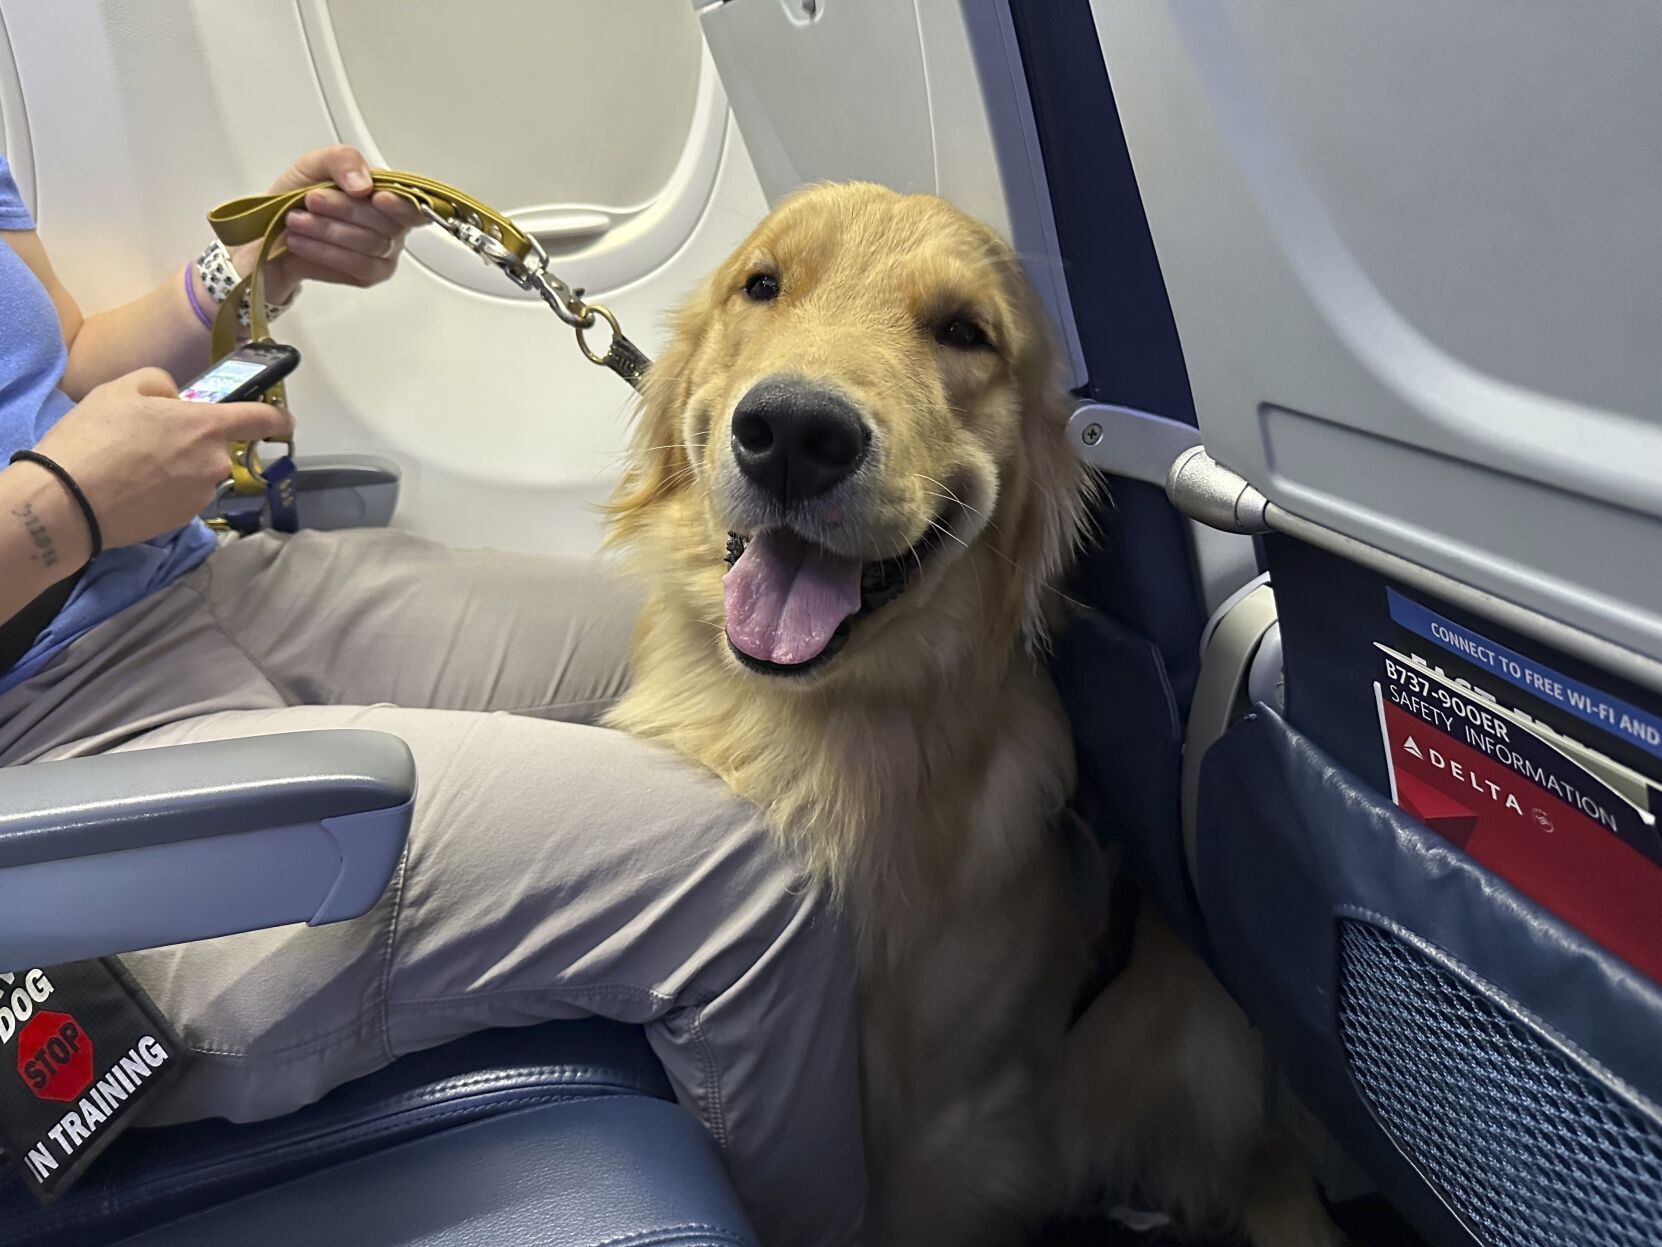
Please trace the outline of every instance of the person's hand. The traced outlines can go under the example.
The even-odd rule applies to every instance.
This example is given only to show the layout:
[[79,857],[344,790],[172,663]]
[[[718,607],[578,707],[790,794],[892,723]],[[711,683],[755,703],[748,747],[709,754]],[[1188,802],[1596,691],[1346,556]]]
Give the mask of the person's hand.
[[[228,444],[233,441],[281,440],[293,434],[293,418],[284,410],[262,402],[212,404],[181,401],[174,381],[161,369],[146,367],[94,388],[53,426],[35,449],[63,467],[86,495],[100,526],[105,549],[132,545],[179,528],[201,512],[213,500],[217,486],[228,474]],[[88,549],[77,547],[82,561]]]
[[[338,145],[305,153],[274,182],[271,192],[280,193],[326,180],[338,188],[313,190],[287,218],[284,241],[287,250],[267,264],[266,299],[273,304],[286,303],[302,281],[311,280],[365,287],[387,280],[394,273],[405,233],[425,220],[409,202],[386,191],[373,191],[367,161],[354,147]],[[250,272],[259,244],[250,244],[232,253],[238,273]]]

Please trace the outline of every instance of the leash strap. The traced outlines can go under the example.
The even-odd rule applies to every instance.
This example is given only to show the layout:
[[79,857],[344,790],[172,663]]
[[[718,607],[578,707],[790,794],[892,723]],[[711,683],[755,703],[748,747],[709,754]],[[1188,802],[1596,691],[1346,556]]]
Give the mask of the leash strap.
[[[638,389],[649,362],[645,354],[621,332],[617,319],[604,305],[586,303],[581,288],[573,288],[548,269],[549,257],[539,242],[489,206],[444,183],[412,173],[380,169],[371,173],[374,190],[394,193],[498,269],[518,287],[538,293],[562,321],[574,328],[581,353]],[[290,191],[231,200],[210,212],[208,222],[227,248],[260,242],[254,266],[222,302],[212,326],[212,354],[216,361],[237,348],[240,309],[247,298],[250,340],[269,341],[265,294],[265,268],[270,260],[284,251],[280,240],[288,213],[301,205],[310,191],[330,188],[332,183],[322,182]],[[231,447],[231,483],[237,495],[268,494],[275,528],[283,503],[269,482],[278,465],[263,469],[252,443],[236,442]],[[612,337],[604,352],[591,347],[585,335],[603,320]],[[285,401],[284,387],[279,381],[266,392],[264,400],[281,406]],[[288,489],[292,523],[292,481]]]
[[272,528],[278,532],[293,533],[299,530],[298,502],[295,478],[297,468],[291,455],[284,456],[264,469],[265,489]]

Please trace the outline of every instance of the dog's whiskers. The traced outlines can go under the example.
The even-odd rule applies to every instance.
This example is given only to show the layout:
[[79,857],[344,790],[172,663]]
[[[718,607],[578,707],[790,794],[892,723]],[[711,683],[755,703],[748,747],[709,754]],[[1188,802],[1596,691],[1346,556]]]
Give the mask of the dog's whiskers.
[[956,498],[931,490],[925,492],[927,496],[953,503],[965,511],[977,516],[983,520],[991,531],[999,531],[996,525],[991,523],[983,512],[967,504]]
[[610,463],[614,465],[625,463],[633,458],[661,451],[684,449],[678,441],[669,444],[639,447],[629,447],[619,454],[613,457]]
[[966,541],[947,526],[942,524],[937,520],[931,518],[928,522],[930,527],[947,537],[957,542],[967,550],[970,546]]
[[[629,448],[608,460],[607,467],[612,469],[625,468],[651,454],[662,451],[684,449],[679,442],[665,445]],[[689,462],[688,467],[679,470],[683,472],[692,470]]]
[[[1081,610],[1088,609],[1084,604],[1021,565],[1002,552],[989,545],[986,549],[1043,591],[1054,595],[1069,605]],[[963,501],[949,486],[924,474],[914,472],[912,475],[936,485],[948,492],[944,494],[933,491],[925,491],[932,496],[945,501],[949,501],[982,518],[991,531],[1000,531],[997,526],[978,509]],[[968,549],[968,544],[955,534],[945,529],[932,518],[929,525],[942,531]]]
[[999,531],[998,527],[985,512],[969,504],[960,497],[948,485],[926,474],[913,472],[913,476],[935,486],[944,493],[933,491],[926,491],[932,496],[945,501],[949,501],[980,518],[986,526],[994,531]]
[[968,504],[963,501],[950,486],[941,481],[926,474],[913,472],[913,476],[935,486],[940,490],[944,491],[944,495],[936,495],[947,497],[951,500],[968,509]]
[[[967,550],[971,547],[964,539],[936,520],[930,518],[929,523],[931,527],[957,542]],[[976,582],[978,599],[982,602],[984,609],[986,601],[984,587],[979,572],[979,568],[973,559],[968,561]]]

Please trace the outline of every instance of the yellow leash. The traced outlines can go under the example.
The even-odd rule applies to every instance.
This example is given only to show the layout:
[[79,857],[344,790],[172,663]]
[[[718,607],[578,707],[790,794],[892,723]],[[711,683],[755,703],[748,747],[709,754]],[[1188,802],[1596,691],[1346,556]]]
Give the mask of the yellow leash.
[[[564,322],[573,327],[582,353],[592,362],[610,369],[637,388],[650,361],[620,330],[617,319],[605,306],[584,302],[581,289],[574,289],[548,270],[549,257],[538,241],[487,205],[444,183],[404,171],[382,170],[371,172],[374,189],[395,194],[414,205],[423,215],[498,268],[518,287],[537,292]],[[253,268],[223,301],[212,326],[211,350],[216,361],[236,349],[240,306],[248,299],[251,341],[269,341],[264,293],[266,264],[283,250],[279,242],[288,212],[302,206],[307,193],[333,185],[320,183],[283,193],[234,199],[213,210],[207,217],[215,233],[228,248],[258,241],[260,245]],[[236,442],[231,447],[231,478],[234,493],[250,496],[264,492],[267,484],[253,443]],[[604,321],[612,336],[606,351],[596,352],[585,337],[598,321]],[[265,400],[282,406],[286,399],[280,381],[265,392]]]

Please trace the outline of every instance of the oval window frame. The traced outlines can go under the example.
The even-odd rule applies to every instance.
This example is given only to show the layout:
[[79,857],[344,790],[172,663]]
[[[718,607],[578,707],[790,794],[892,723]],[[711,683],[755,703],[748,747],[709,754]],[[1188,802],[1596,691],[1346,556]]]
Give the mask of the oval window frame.
[[[667,263],[688,241],[709,209],[721,169],[728,119],[728,101],[707,44],[701,39],[698,85],[686,142],[669,178],[655,198],[633,211],[614,211],[602,206],[575,202],[499,208],[518,224],[564,218],[579,225],[605,215],[611,224],[593,243],[571,247],[549,246],[555,270],[570,284],[600,296],[643,280]],[[296,0],[303,37],[337,139],[357,147],[375,168],[388,166],[359,107],[336,38],[328,0]],[[516,302],[537,302],[539,295],[515,287],[466,248],[437,229],[413,231],[406,243],[407,258],[442,280],[475,294]]]

